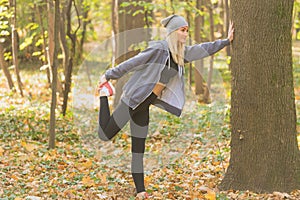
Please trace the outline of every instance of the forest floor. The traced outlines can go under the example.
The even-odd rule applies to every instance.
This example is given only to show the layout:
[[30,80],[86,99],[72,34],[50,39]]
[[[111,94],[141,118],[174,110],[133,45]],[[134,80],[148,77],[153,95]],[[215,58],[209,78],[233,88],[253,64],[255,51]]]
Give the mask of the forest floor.
[[[107,143],[102,142],[97,139],[96,127],[97,123],[97,107],[82,113],[71,107],[65,117],[60,114],[60,106],[57,110],[56,137],[56,149],[48,150],[49,115],[51,91],[43,73],[38,71],[21,71],[24,84],[24,97],[7,89],[5,78],[0,70],[0,86],[1,90],[0,103],[0,199],[11,199],[16,200],[27,199],[134,199],[134,185],[129,171],[130,167],[130,142],[128,126],[111,142]],[[225,199],[300,199],[300,189],[289,194],[277,192],[270,194],[258,194],[247,191],[220,191],[216,188],[221,181],[229,162],[230,146],[229,103],[204,105],[198,105],[189,100],[186,108],[188,114],[180,118],[173,117],[154,108],[150,129],[150,134],[147,140],[146,174],[145,179],[146,187],[152,199]],[[297,107],[299,111],[298,101],[300,97],[299,68],[295,72],[295,89]],[[224,80],[228,82],[228,73],[221,69]],[[300,148],[300,133],[297,141]],[[78,119],[78,115],[88,117]],[[298,131],[300,122],[298,113]],[[225,88],[229,87],[227,82]],[[73,101],[76,96],[72,96]]]

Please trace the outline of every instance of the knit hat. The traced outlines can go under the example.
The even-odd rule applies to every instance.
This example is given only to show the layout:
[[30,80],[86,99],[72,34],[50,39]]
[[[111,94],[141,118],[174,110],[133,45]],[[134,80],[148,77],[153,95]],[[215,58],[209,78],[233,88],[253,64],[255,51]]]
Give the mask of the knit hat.
[[182,27],[187,26],[188,26],[188,24],[185,19],[181,16],[177,15],[170,15],[172,16],[168,16],[168,17],[161,20],[161,24],[167,29],[167,33],[168,35],[174,31]]

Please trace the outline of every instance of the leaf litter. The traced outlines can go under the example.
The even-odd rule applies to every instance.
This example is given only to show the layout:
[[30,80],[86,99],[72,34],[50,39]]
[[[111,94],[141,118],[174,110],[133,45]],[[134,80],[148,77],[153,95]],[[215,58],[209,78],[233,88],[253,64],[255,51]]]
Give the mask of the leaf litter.
[[[40,92],[36,94],[31,90],[31,98],[20,98],[17,94],[13,94],[7,91],[0,98],[1,105],[0,112],[1,119],[0,126],[0,198],[5,199],[30,199],[34,200],[43,199],[134,199],[134,185],[129,171],[113,168],[103,161],[103,155],[93,146],[86,146],[80,138],[79,130],[75,127],[72,112],[64,118],[59,115],[56,129],[57,135],[56,149],[48,150],[48,136],[49,104],[50,94],[47,84],[38,82]],[[230,127],[226,119],[216,128],[211,125],[216,110],[221,116],[228,112],[228,105],[212,111],[208,106],[199,106],[195,113],[189,113],[189,117],[186,117],[185,121],[179,121],[170,116],[159,118],[162,114],[158,113],[156,117],[163,122],[159,123],[153,122],[150,136],[148,140],[147,152],[161,152],[165,146],[169,145],[178,132],[188,137],[188,146],[177,146],[174,152],[180,152],[180,156],[175,156],[173,160],[166,163],[160,163],[159,167],[154,167],[147,171],[145,177],[146,188],[152,199],[206,199],[210,200],[219,199],[300,199],[300,189],[289,194],[276,192],[269,194],[256,194],[249,191],[231,191],[219,192],[217,186],[223,177],[229,161],[229,153]],[[117,149],[123,148],[127,151],[127,155],[130,150],[130,141],[125,130],[113,142]],[[26,88],[34,88],[34,82],[29,82],[33,85]],[[188,126],[189,133],[184,132]]]

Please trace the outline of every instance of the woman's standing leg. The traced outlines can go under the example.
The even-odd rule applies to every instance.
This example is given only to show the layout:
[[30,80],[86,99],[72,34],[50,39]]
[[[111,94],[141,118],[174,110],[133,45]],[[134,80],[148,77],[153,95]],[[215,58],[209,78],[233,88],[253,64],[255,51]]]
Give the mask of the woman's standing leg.
[[134,110],[131,111],[131,115],[130,124],[131,131],[132,147],[131,146],[132,154],[132,158],[131,169],[134,182],[136,187],[137,193],[145,191],[144,178],[144,171],[143,160],[145,149],[145,144],[146,138],[148,134],[149,118],[149,108],[150,106],[157,97],[156,95],[152,93],[139,107]]
[[[148,111],[144,111],[143,113],[139,113],[132,118],[135,118],[130,121],[132,146],[131,149],[132,153],[132,157],[131,170],[134,182],[136,187],[137,193],[145,191],[144,180],[144,171],[143,160],[145,149],[145,143],[148,131],[149,118],[149,108]],[[141,125],[137,124],[137,119],[139,119],[139,121],[143,121],[144,125],[140,126]]]

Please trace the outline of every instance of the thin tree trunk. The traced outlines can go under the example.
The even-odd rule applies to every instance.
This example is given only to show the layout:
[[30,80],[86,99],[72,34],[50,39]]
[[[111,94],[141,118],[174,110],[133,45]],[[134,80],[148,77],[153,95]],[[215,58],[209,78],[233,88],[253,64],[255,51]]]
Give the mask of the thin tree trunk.
[[2,43],[0,43],[0,64],[3,71],[7,80],[9,88],[12,90],[14,89],[14,86],[11,75],[9,71],[7,63],[5,62],[4,55],[4,48]]
[[112,21],[112,51],[113,49],[112,56],[112,67],[116,66],[115,65],[115,60],[118,54],[118,43],[116,35],[118,34],[118,28],[119,30],[118,21],[118,0],[113,0],[112,3],[112,17],[111,15]]
[[[229,1],[230,0],[224,0],[225,2],[224,6],[225,8],[225,16],[224,14],[225,20],[224,20],[226,27],[226,31],[225,31],[227,35],[229,29],[229,25],[230,21],[229,23],[230,16]],[[231,55],[230,50],[230,46],[229,46],[227,47],[226,48],[227,56],[230,56]]]
[[[71,89],[72,80],[72,76],[74,61],[76,53],[76,49],[77,33],[80,27],[80,25],[79,14],[74,0],[69,0],[68,3],[66,12],[67,20],[67,36],[70,38],[71,42],[71,47],[70,51],[71,55],[69,56],[68,65],[66,69],[65,76],[65,83],[62,110],[63,115],[65,116],[67,108],[68,101],[68,97]],[[71,26],[71,13],[72,3],[73,3],[77,16],[78,22],[78,26],[76,30],[74,31],[72,31]]]
[[43,62],[44,65],[48,65],[48,67],[44,70],[46,70],[47,78],[49,85],[51,82],[50,69],[50,65],[49,67],[48,63],[47,46],[46,48],[47,44],[45,33],[45,30],[42,18],[42,15],[43,7],[35,4],[37,12],[38,12],[39,23],[40,23],[42,33],[43,41],[43,48],[45,59]]
[[62,12],[60,14],[60,26],[59,39],[62,52],[63,56],[63,61],[62,63],[64,71],[64,75],[66,78],[66,74],[69,60],[69,51],[68,44],[66,36],[67,35],[66,32],[65,26],[66,22],[66,18],[67,10],[69,9],[68,6],[72,6],[69,3],[69,1],[66,1],[63,6],[62,8]]
[[53,0],[48,0],[47,6],[48,20],[48,48],[46,48],[47,54],[48,62],[50,73],[50,82],[52,86],[52,79],[53,81],[52,72],[53,61],[54,43],[54,7]]
[[[193,72],[192,63],[189,63],[188,66],[189,66],[188,70],[189,68],[188,79],[189,84],[191,87],[193,80]],[[191,12],[188,10],[186,10],[187,21],[190,26],[191,26],[191,17],[190,19]],[[189,32],[188,43],[188,45],[191,45],[192,41],[191,32]]]
[[[198,95],[198,101],[201,103],[209,103],[210,101],[209,95],[209,91],[207,87],[204,82],[205,82],[204,77],[203,79],[204,67],[204,63],[203,59],[202,59],[195,62],[194,74],[195,78],[195,94]],[[202,33],[203,35],[204,17],[203,13],[204,11],[204,0],[197,0],[196,4],[196,8],[201,12],[201,16],[198,12],[195,18],[195,40],[198,44],[199,43],[203,42],[203,38]]]
[[[87,29],[87,26],[90,22],[90,20],[87,20],[89,11],[90,10],[90,6],[88,4],[88,7],[83,7],[82,18],[84,19],[81,19],[82,28],[82,32],[79,44],[79,49],[78,47],[79,51],[77,53],[78,57],[77,55],[76,63],[81,59],[82,59],[83,50],[83,46],[85,41]],[[81,4],[79,5],[83,5],[81,0]]]
[[64,116],[65,116],[67,108],[68,97],[69,91],[70,78],[69,77],[70,71],[70,67],[72,67],[72,61],[70,62],[71,58],[72,60],[70,53],[70,49],[69,49],[66,37],[67,35],[65,26],[66,22],[68,23],[69,18],[68,14],[70,14],[69,10],[71,9],[72,4],[72,0],[69,0],[64,2],[64,4],[60,19],[60,42],[62,50],[63,58],[63,63],[64,75],[65,81],[64,79],[63,98],[62,112]]
[[[56,118],[55,113],[57,101],[57,97],[56,93],[57,89],[57,74],[58,60],[57,58],[59,46],[59,39],[58,41],[59,33],[59,23],[60,19],[59,12],[60,14],[59,7],[60,3],[59,0],[55,0],[55,13],[53,30],[54,36],[53,34],[54,44],[53,48],[54,46],[52,61],[53,59],[52,74],[52,79],[53,77],[52,84],[52,88],[51,86],[52,92],[51,109],[50,116],[50,120],[49,139],[49,148],[51,149],[55,148],[55,136]],[[53,24],[49,24],[50,28]],[[49,0],[50,3],[53,0]]]
[[[220,17],[223,21],[225,18],[225,9],[224,0],[219,0],[218,5],[218,6],[220,10]],[[219,30],[218,30],[221,34],[221,38],[227,37],[225,35],[225,31],[226,31],[224,27],[225,27],[225,22],[224,20],[222,24],[222,21],[218,23]]]
[[[208,6],[209,13],[210,29],[210,35],[211,41],[214,41],[215,40],[214,33],[214,24],[213,9],[212,5],[211,0],[207,1],[209,2],[207,6]],[[211,88],[211,87],[213,72],[214,56],[212,56],[214,55],[210,56],[210,65],[208,73],[208,77],[207,84],[209,91]]]
[[16,0],[10,0],[10,7],[13,8],[13,14],[11,28],[12,26],[12,51],[13,63],[15,71],[15,73],[17,78],[17,82],[19,90],[19,91],[22,97],[24,96],[23,91],[23,85],[21,79],[18,63],[18,47],[17,38],[16,21],[16,16],[17,12],[16,7]]
[[[48,42],[48,51],[49,57],[48,55],[49,61],[49,66],[53,66],[53,62],[54,46],[54,27],[49,25],[53,24],[52,25],[54,24],[54,9],[53,0],[48,0],[47,8],[48,12]],[[62,84],[58,76],[57,79],[57,91],[60,95],[61,96],[63,92]],[[52,73],[53,75],[51,67],[49,68],[52,76]],[[52,78],[51,80],[53,81],[53,77],[50,78]]]
[[275,191],[282,192],[290,192],[300,188],[300,154],[297,142],[296,119],[295,99],[293,81],[292,46],[291,28],[293,1],[279,0],[270,0],[266,1],[256,0],[232,0],[231,5],[234,22],[236,28],[231,67],[232,75],[231,114],[231,123],[232,127],[230,163],[225,176],[220,186],[221,190],[248,190],[259,193],[265,192],[270,193]]

